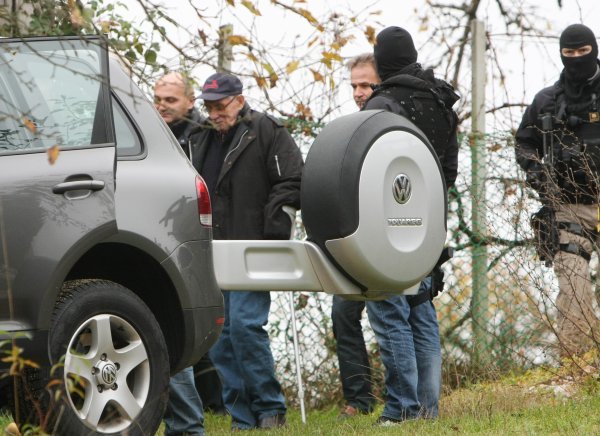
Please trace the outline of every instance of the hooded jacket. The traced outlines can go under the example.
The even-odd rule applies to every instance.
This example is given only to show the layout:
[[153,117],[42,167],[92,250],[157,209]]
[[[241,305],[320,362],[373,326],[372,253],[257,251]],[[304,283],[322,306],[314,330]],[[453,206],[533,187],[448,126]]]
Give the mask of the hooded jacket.
[[[252,110],[246,103],[239,115],[239,122],[233,127],[235,131],[220,169],[214,190],[211,194],[211,201],[213,217],[213,239],[289,239],[292,224],[289,217],[281,208],[286,205],[300,209],[300,187],[303,162],[301,152],[284,126],[275,119],[265,114]],[[200,173],[215,131],[209,124],[205,123],[192,134],[192,163]]]

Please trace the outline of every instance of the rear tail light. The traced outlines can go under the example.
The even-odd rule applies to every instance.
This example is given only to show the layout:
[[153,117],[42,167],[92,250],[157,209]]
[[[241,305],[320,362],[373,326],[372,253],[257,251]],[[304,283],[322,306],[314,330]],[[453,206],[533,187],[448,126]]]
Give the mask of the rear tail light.
[[200,221],[203,226],[210,227],[212,226],[212,212],[210,198],[208,189],[206,184],[200,176],[196,176],[196,185],[197,197],[198,209]]

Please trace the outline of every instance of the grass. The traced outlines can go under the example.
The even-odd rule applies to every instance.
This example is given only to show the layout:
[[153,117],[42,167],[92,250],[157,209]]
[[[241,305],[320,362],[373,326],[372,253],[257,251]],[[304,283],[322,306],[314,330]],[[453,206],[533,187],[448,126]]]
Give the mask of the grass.
[[[382,410],[380,405],[373,415],[358,417],[344,421],[337,421],[338,408],[318,411],[310,411],[307,415],[307,424],[302,424],[299,410],[291,410],[288,414],[288,424],[285,429],[268,431],[251,431],[251,435],[339,435],[366,434],[383,435],[402,434],[429,435],[479,434],[494,435],[519,434],[535,435],[560,434],[600,434],[600,383],[592,379],[578,385],[578,390],[569,398],[552,391],[564,392],[555,388],[552,380],[537,372],[519,377],[509,377],[497,382],[473,385],[469,388],[456,390],[442,397],[439,419],[432,421],[414,421],[390,428],[374,427],[373,423]],[[205,427],[208,435],[218,435],[229,434],[229,418],[209,414],[206,418]],[[6,415],[0,415],[0,436],[11,419]],[[163,435],[162,426],[156,434]]]

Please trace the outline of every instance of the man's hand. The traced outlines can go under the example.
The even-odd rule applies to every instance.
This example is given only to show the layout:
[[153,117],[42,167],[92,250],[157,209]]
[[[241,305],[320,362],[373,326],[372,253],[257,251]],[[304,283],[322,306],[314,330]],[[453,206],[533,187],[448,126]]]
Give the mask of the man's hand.
[[527,169],[526,175],[526,183],[540,194],[544,192],[547,179],[544,168],[541,163],[535,162]]

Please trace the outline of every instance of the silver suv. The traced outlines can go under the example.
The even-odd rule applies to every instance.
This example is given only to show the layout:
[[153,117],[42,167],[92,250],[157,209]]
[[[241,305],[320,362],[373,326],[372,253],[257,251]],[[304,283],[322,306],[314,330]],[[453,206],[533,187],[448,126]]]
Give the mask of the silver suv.
[[[116,60],[109,60],[100,38],[0,40],[0,327],[6,337],[23,344],[26,353],[18,362],[31,355],[43,368],[25,370],[25,377],[18,378],[16,417],[19,422],[43,423],[44,430],[66,434],[105,433],[151,434],[157,427],[166,405],[168,374],[195,363],[219,335],[223,324],[222,289],[320,291],[356,299],[384,298],[391,294],[413,294],[438,261],[446,238],[446,190],[439,160],[424,134],[407,119],[385,111],[362,111],[334,120],[323,129],[309,150],[302,176],[302,218],[308,234],[308,241],[210,241],[210,202],[205,185],[185,157],[167,127]],[[61,395],[49,394],[47,387],[58,387]]]
[[223,324],[223,300],[213,272],[210,204],[207,189],[161,118],[118,61],[109,56],[101,37],[0,39],[0,345],[0,359],[8,356],[20,346],[23,350],[17,361],[0,366],[0,379],[28,359],[40,366],[38,370],[27,365],[16,379],[15,420],[40,425],[45,431],[63,434],[107,433],[150,434],[158,427],[166,404],[169,375],[197,361],[217,339]]

